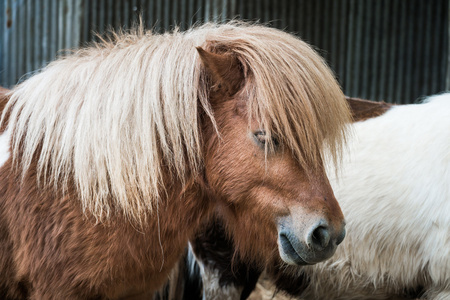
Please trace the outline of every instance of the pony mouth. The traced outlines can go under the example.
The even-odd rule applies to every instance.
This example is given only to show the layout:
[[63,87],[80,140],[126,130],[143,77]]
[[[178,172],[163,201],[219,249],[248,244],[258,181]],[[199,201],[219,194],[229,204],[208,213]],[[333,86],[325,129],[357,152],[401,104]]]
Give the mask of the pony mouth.
[[291,242],[286,234],[282,233],[279,236],[279,250],[282,260],[289,264],[294,265],[311,265],[311,263],[306,262],[298,253],[295,249]]

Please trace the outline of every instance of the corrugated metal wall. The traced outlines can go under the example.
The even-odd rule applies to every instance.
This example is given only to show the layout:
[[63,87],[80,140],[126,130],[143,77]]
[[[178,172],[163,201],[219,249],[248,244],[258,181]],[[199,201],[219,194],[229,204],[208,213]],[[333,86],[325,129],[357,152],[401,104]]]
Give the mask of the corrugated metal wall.
[[9,87],[43,66],[55,58],[61,49],[76,47],[81,43],[80,29],[83,25],[84,21],[82,14],[83,0],[2,0],[0,11],[1,15],[0,40],[0,85]]
[[273,26],[293,32],[314,45],[327,60],[336,73],[345,93],[350,96],[401,103],[408,103],[421,96],[443,91],[450,88],[449,67],[449,0],[267,0],[182,0],[176,1],[152,0],[0,0],[0,85],[11,86],[56,57],[59,50],[76,47],[95,38],[92,31],[103,32],[107,26],[117,27],[129,27],[141,12],[147,26],[159,31],[172,28],[176,24],[184,29],[195,23],[209,20],[222,21],[235,18],[268,22]]

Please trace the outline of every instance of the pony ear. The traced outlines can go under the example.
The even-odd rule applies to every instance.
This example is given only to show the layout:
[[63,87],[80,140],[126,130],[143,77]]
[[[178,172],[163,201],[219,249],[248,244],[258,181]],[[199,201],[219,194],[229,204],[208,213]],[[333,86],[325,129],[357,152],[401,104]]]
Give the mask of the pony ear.
[[224,93],[231,96],[238,92],[244,83],[244,78],[243,67],[239,60],[233,54],[218,54],[207,51],[200,47],[196,47],[203,65],[208,75],[212,82],[211,89],[218,92]]

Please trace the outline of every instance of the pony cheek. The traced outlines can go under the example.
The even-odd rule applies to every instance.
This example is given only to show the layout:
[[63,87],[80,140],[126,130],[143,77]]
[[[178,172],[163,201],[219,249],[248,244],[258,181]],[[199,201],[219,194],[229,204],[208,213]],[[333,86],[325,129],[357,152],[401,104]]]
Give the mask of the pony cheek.
[[226,203],[241,204],[245,205],[251,202],[256,204],[254,201],[255,198],[262,198],[254,193],[255,187],[260,186],[261,173],[259,169],[255,168],[250,159],[248,159],[242,151],[237,150],[231,155],[226,155],[223,153],[219,153],[213,158],[206,162],[205,174],[206,180],[215,197]]

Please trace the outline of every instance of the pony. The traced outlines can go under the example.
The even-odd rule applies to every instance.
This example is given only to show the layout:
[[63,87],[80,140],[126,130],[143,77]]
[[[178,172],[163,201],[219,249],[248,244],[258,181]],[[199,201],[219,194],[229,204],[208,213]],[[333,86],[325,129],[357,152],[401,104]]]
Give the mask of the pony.
[[191,258],[196,259],[199,266],[196,273],[191,271],[190,276],[203,281],[203,299],[246,299],[254,289],[265,266],[265,281],[257,287],[263,296],[268,294],[264,284],[272,283],[271,292],[281,291],[293,297],[304,299],[428,299],[439,300],[450,299],[450,138],[450,93],[428,97],[423,103],[400,106],[351,98],[347,99],[355,122],[352,126],[353,135],[349,141],[349,152],[344,155],[341,172],[337,174],[329,170],[328,174],[335,194],[346,217],[347,225],[347,236],[332,258],[324,262],[299,268],[282,264],[265,265],[249,264],[239,258],[234,249],[232,236],[227,235],[219,218],[213,222],[191,242]]
[[1,121],[3,163],[0,168],[0,294],[11,299],[146,299],[166,281],[170,271],[181,257],[188,242],[215,211],[222,216],[243,257],[269,261],[282,259],[292,265],[312,263],[328,259],[345,236],[344,218],[325,173],[324,158],[331,153],[337,164],[346,139],[349,111],[340,87],[323,59],[304,42],[288,33],[256,24],[233,22],[224,24],[206,24],[182,32],[175,30],[160,35],[144,30],[142,25],[128,32],[111,33],[98,42],[55,61],[7,93]]

